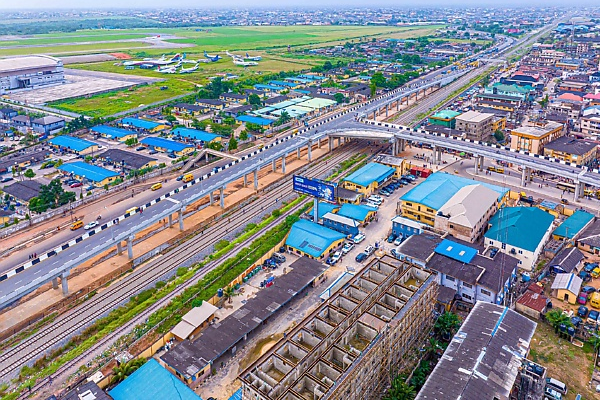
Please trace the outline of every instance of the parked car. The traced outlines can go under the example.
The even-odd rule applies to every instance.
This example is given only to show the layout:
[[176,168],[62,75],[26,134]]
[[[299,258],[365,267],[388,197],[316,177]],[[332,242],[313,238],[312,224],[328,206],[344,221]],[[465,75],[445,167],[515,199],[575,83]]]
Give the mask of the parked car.
[[342,250],[342,254],[344,254],[344,255],[351,251],[354,247],[354,244],[350,242],[346,242],[343,247]]
[[578,308],[577,315],[582,318],[586,318],[588,314],[589,311],[587,307],[583,306],[581,306]]
[[600,314],[599,312],[595,310],[591,310],[588,315],[587,320],[588,323],[591,323],[596,324],[598,320],[598,318]]
[[395,239],[393,243],[395,246],[399,246],[402,242],[403,238],[401,235],[399,236]]
[[272,256],[272,258],[276,260],[277,262],[282,263],[286,261],[286,257],[283,255],[279,253],[274,253]]
[[580,271],[578,275],[584,282],[587,282],[591,281],[592,277],[591,274],[584,271]]
[[578,328],[581,323],[583,322],[582,318],[575,316],[573,317],[571,317],[571,323],[574,327]]
[[568,391],[567,385],[564,383],[556,379],[549,377],[547,378],[546,379],[546,387],[550,388],[563,395],[566,395]]
[[381,196],[375,195],[371,195],[369,198],[369,200],[374,200],[378,201],[383,202],[383,198]]
[[544,390],[544,400],[562,400],[562,395],[553,389],[549,387],[546,387]]
[[177,157],[178,156],[172,153],[169,153],[168,156],[169,158],[176,159]]
[[598,267],[598,264],[596,263],[587,263],[584,267],[584,271],[591,273],[594,269]]
[[142,146],[138,147],[134,150],[138,151],[142,151],[146,148]]
[[396,239],[396,234],[392,233],[388,236],[387,241],[389,243],[393,243]]
[[159,151],[153,149],[149,151],[150,156],[151,155],[159,153],[157,152]]
[[371,202],[368,201],[366,204],[368,206],[378,209],[379,207],[379,205],[375,203]]
[[400,259],[400,255],[397,251],[396,249],[392,249],[391,252],[392,256],[393,256],[398,259]]
[[595,288],[591,286],[584,286],[581,290],[581,292],[583,292],[589,295],[590,294],[594,292],[596,292],[596,288]]
[[363,252],[364,253],[360,253],[355,257],[355,261],[361,263],[359,262],[363,262],[366,258],[367,260],[368,255]]
[[355,237],[351,240],[355,243],[353,244],[357,244],[361,242],[366,238],[364,234],[360,233],[355,236],[353,236]]
[[84,226],[85,231],[86,230],[89,230],[94,228],[98,226],[98,222],[96,221],[92,221],[90,222]]
[[375,249],[372,245],[370,245],[366,247],[365,251],[364,251],[367,255],[368,256],[372,255],[374,253]]
[[334,265],[341,259],[342,255],[343,254],[339,251],[338,251],[333,254],[333,255],[330,259],[331,261],[330,265]]
[[80,187],[84,185],[80,182],[73,182],[75,183],[71,183],[70,186],[72,188]]
[[593,278],[597,278],[600,277],[600,267],[597,267],[592,270],[591,275]]
[[580,304],[584,305],[588,302],[587,301],[588,294],[584,292],[581,292],[578,297],[577,299],[577,303]]
[[13,178],[11,177],[4,177],[0,182],[3,183],[5,183],[13,180]]

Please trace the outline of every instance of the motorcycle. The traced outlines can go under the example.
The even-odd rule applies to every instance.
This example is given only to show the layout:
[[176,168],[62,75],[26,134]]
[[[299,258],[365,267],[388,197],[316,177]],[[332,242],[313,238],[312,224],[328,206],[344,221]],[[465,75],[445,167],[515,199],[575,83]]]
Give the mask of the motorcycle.
[[101,220],[102,216],[101,218],[101,215],[98,215],[97,220]]

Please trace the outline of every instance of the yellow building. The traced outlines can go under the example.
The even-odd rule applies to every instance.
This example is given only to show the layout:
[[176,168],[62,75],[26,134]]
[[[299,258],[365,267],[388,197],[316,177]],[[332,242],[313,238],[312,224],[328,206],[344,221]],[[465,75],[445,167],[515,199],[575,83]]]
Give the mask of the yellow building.
[[547,121],[543,125],[525,126],[514,129],[511,133],[511,148],[520,151],[527,151],[534,154],[543,154],[544,148],[547,144],[555,140],[564,135],[563,124],[551,121]]
[[379,164],[381,164],[395,169],[394,175],[393,173],[394,178],[400,178],[409,172],[411,164],[404,159],[400,157],[382,154],[376,157],[374,161]]
[[346,238],[346,235],[310,221],[302,219],[293,224],[289,234],[285,242],[285,245],[289,251],[300,256],[306,256],[313,259],[322,260],[326,259],[333,251],[341,246]]
[[581,287],[583,283],[582,279],[578,276],[572,273],[557,273],[551,287],[552,291],[552,295],[559,300],[567,302],[574,305],[575,304]]
[[195,104],[213,111],[218,111],[222,110],[227,107],[227,103],[221,100],[217,99],[200,99],[196,100]]
[[504,130],[506,127],[506,122],[507,122],[505,117],[497,117],[493,119],[492,124],[492,129],[494,132],[498,130]]
[[361,193],[367,196],[375,192],[375,190],[384,185],[391,177],[395,173],[396,169],[388,166],[373,162],[371,162],[348,176],[342,183],[343,188]]
[[586,165],[596,158],[597,148],[596,144],[592,142],[577,139],[565,136],[563,136],[547,144],[544,148],[543,155],[579,165]]

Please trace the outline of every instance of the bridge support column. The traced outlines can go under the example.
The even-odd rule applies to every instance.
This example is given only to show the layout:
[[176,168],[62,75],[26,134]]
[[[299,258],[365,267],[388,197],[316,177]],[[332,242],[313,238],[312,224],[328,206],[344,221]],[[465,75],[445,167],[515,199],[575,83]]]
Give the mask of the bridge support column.
[[321,147],[321,140],[319,137],[317,140],[317,146],[319,150]]
[[312,141],[309,140],[307,148],[307,152],[308,160],[310,163],[312,160]]
[[209,161],[209,154],[207,151],[205,154],[205,160],[207,164]]
[[54,290],[58,289],[58,279],[57,277],[52,279],[52,286]]
[[526,167],[522,167],[521,185],[521,186],[525,186],[527,178],[527,172],[528,168]]
[[275,158],[272,162],[272,171],[275,172],[276,172],[277,168],[276,170],[276,160]]
[[484,156],[480,156],[479,159],[479,164],[480,170],[483,170],[484,168]]
[[331,137],[330,136],[328,140],[329,148],[329,152],[332,152],[333,150],[333,138]]
[[401,100],[397,100],[396,103],[396,111],[399,111],[399,108]]
[[474,156],[474,163],[475,175],[478,175],[479,173],[479,156],[475,155]]
[[299,147],[297,150],[297,159],[300,159],[301,157],[301,151]]
[[386,118],[389,116],[389,104],[386,104],[386,110],[385,108]]
[[224,191],[225,187],[224,186],[220,188],[220,206],[221,208],[225,208],[224,201]]
[[171,215],[169,215],[168,220],[168,227],[171,228],[173,224],[173,216]]
[[316,196],[314,199],[313,216],[313,221],[314,223],[318,223],[318,199]]
[[247,187],[247,174],[244,174],[243,186],[246,187]]
[[61,278],[62,291],[63,295],[68,295],[68,281],[67,277],[68,277],[70,273],[69,271],[66,271],[62,273]]
[[406,140],[404,139],[400,139],[398,142],[399,148],[396,150],[399,152],[404,152],[405,150],[406,144]]
[[343,142],[343,138],[342,137],[338,137],[338,147],[340,147]]
[[214,203],[214,197],[213,192],[210,192],[209,195],[209,204],[211,207]]
[[123,251],[122,244],[120,241],[118,242],[117,243],[117,255],[121,255]]
[[184,230],[184,224],[183,213],[183,209],[179,209],[181,210],[178,210],[178,215],[179,229],[182,233]]
[[576,181],[575,184],[574,200],[576,201],[582,197],[583,197],[584,189],[584,184],[580,183],[582,182]]
[[129,259],[133,259],[133,244],[134,236],[130,236],[127,240],[127,247],[128,257]]
[[285,153],[282,157],[282,173],[285,174],[286,172],[285,164],[286,160],[286,156]]
[[257,168],[258,169],[254,170],[254,189],[257,190],[258,190],[258,173],[259,169]]

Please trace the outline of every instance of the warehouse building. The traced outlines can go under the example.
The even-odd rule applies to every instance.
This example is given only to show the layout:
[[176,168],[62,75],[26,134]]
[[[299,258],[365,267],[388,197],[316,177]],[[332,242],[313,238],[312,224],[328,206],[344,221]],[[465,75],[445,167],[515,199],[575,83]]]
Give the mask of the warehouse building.
[[79,155],[83,155],[92,154],[98,151],[99,147],[97,143],[93,142],[83,139],[66,135],[61,135],[53,138],[48,141],[51,145],[59,150],[67,152],[72,152]]
[[582,210],[577,210],[557,227],[552,234],[554,240],[569,240],[578,237],[580,233],[593,223],[594,219],[594,215]]
[[329,212],[323,216],[323,226],[329,228],[347,235],[356,236],[359,232],[359,222],[353,219],[337,214]]
[[91,128],[90,131],[95,134],[102,136],[104,138],[116,140],[120,142],[124,142],[130,139],[137,138],[138,135],[137,132],[105,125],[100,125]]
[[56,58],[44,55],[31,55],[28,56],[0,59],[0,93],[15,89],[34,88],[47,85],[63,83],[65,79],[64,76],[64,70],[62,61]]
[[110,183],[116,180],[119,176],[118,172],[113,171],[83,162],[80,161],[72,163],[65,164],[57,168],[60,170],[75,177],[85,183],[85,180],[90,181],[99,186],[102,186]]
[[140,143],[145,146],[161,152],[168,153],[172,153],[178,156],[181,156],[192,153],[194,150],[194,146],[189,144],[183,143],[177,141],[166,139],[159,137],[148,137],[141,140]]
[[356,171],[344,179],[342,185],[345,189],[357,191],[367,196],[375,192],[375,190],[384,185],[395,173],[395,168],[380,164],[371,162]]
[[432,314],[438,287],[432,273],[410,264],[401,262],[389,256],[385,256],[380,259],[375,259],[314,311],[300,322],[280,341],[245,370],[239,377],[242,382],[243,398],[262,400],[341,399],[361,399],[366,400],[383,398],[392,378],[401,370],[407,367],[417,344],[429,330],[433,321]]
[[336,248],[341,245],[346,237],[346,235],[307,220],[300,220],[293,224],[285,243],[289,250],[299,255],[303,255],[311,258],[322,259],[326,257]]
[[376,215],[377,209],[373,207],[365,205],[347,204],[343,204],[336,214],[358,221],[360,225],[364,225],[372,220]]
[[221,142],[222,138],[219,135],[199,130],[187,128],[179,127],[172,131],[172,136],[179,138],[184,138],[193,140],[199,142],[203,144],[207,144],[213,142]]
[[122,127],[128,128],[132,128],[138,131],[147,132],[159,132],[169,127],[164,124],[158,122],[137,118],[128,117],[123,119],[122,119],[120,123]]
[[100,159],[113,165],[120,167],[127,171],[132,170],[138,170],[146,168],[151,168],[157,166],[157,159],[143,155],[119,149],[110,149],[96,156]]

